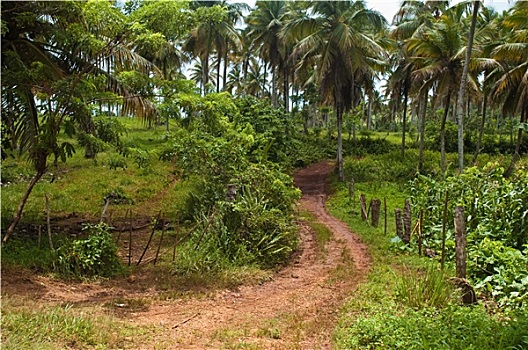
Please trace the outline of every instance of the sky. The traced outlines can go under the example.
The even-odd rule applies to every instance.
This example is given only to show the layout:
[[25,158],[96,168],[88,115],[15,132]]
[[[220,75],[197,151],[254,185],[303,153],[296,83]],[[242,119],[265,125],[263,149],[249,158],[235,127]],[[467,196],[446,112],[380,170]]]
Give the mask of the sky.
[[[393,18],[400,6],[401,2],[400,0],[366,0],[367,7],[379,11],[387,20],[389,24],[391,23]],[[500,13],[505,10],[512,6],[514,2],[513,0],[484,0],[484,4],[487,6],[491,6]],[[231,0],[231,2],[244,2],[253,7],[256,1],[254,0]],[[454,4],[460,2],[460,0],[452,0],[450,4]]]

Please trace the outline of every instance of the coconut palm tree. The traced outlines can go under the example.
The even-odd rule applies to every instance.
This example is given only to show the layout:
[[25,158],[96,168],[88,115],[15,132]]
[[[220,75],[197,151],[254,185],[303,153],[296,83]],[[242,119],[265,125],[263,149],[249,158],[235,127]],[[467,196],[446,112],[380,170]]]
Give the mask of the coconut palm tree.
[[361,75],[361,70],[370,70],[373,65],[381,63],[383,50],[372,38],[372,33],[382,28],[386,21],[379,13],[366,8],[362,1],[322,1],[314,3],[312,8],[313,16],[298,19],[290,24],[286,29],[299,33],[310,33],[299,41],[293,52],[294,57],[298,57],[302,60],[313,60],[317,66],[315,72],[323,103],[333,105],[336,114],[338,133],[337,160],[340,180],[344,181],[343,157],[342,148],[342,135],[343,113],[349,110],[359,98],[357,93],[359,85],[355,78]]
[[497,68],[493,75],[499,75],[492,89],[493,99],[503,102],[503,110],[507,113],[516,114],[520,114],[520,123],[517,135],[517,139],[513,157],[509,167],[505,172],[505,176],[510,176],[513,172],[516,163],[520,156],[520,146],[522,142],[523,131],[528,129],[527,123],[528,115],[528,20],[528,2],[517,2],[512,8],[509,13],[502,22],[503,26],[509,30],[509,34],[505,39],[505,43],[497,46],[492,52],[492,58],[498,63]]
[[279,70],[283,65],[287,58],[286,47],[283,32],[284,27],[287,22],[288,7],[286,1],[257,1],[255,10],[250,13],[247,20],[249,30],[248,36],[253,42],[252,50],[258,50],[262,59],[270,66],[272,77],[271,83],[272,105],[278,107],[278,85],[277,85]]
[[[460,78],[462,74],[467,34],[465,34],[467,28],[462,24],[465,18],[462,4],[451,8],[428,28],[410,38],[406,42],[406,48],[409,52],[416,67],[412,74],[413,80],[422,82],[422,89],[435,88],[435,96],[433,103],[440,101],[444,106],[444,113],[440,127],[440,142],[442,171],[446,171],[445,144],[445,128],[448,114],[454,97],[454,93],[460,86]],[[468,88],[478,94],[478,84],[473,76],[468,76]]]

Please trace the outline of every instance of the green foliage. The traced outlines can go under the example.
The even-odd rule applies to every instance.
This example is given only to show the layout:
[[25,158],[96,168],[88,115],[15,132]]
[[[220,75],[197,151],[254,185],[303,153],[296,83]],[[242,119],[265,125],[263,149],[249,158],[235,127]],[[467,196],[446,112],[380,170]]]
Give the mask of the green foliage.
[[99,343],[106,343],[111,333],[97,329],[101,327],[101,320],[94,317],[88,317],[80,315],[76,315],[72,310],[72,306],[58,307],[49,307],[44,309],[32,310],[27,309],[14,311],[11,305],[7,311],[4,309],[2,320],[3,344],[2,348],[7,349],[29,349],[33,348],[46,349],[55,349],[59,346],[66,348],[74,344],[77,347],[84,347],[92,346]]
[[448,276],[444,271],[440,270],[438,264],[432,263],[425,267],[423,270],[416,273],[407,271],[401,278],[399,283],[396,288],[396,296],[401,303],[408,307],[418,309],[429,307],[445,307],[451,299],[454,289],[452,285],[447,280]]
[[528,245],[523,252],[522,251],[506,246],[503,242],[492,240],[486,237],[479,244],[470,247],[469,255],[471,258],[468,262],[468,267],[477,283],[474,288],[490,294],[498,303],[501,307],[513,307],[521,305],[528,305]]
[[359,317],[350,327],[345,330],[346,334],[340,341],[339,348],[356,349],[488,349],[522,349],[528,346],[528,337],[526,333],[528,326],[528,315],[522,314],[514,316],[510,319],[500,319],[488,315],[483,307],[463,307],[452,305],[443,309],[427,308],[418,310],[406,309],[402,312],[397,310],[378,309],[371,317]]
[[110,276],[120,271],[121,267],[120,261],[117,252],[117,247],[113,238],[109,231],[109,227],[104,222],[96,225],[86,224],[83,229],[89,231],[89,236],[85,239],[78,239],[69,244],[65,244],[58,249],[55,265],[55,270],[65,277],[75,277]]
[[465,173],[455,177],[449,177],[444,181],[436,181],[429,177],[421,176],[412,182],[411,193],[414,212],[418,212],[421,208],[425,208],[423,245],[439,252],[441,243],[441,228],[445,194],[449,194],[447,224],[447,239],[446,243],[448,258],[454,255],[454,236],[453,217],[454,207],[459,205],[464,208],[466,219],[466,227],[470,262],[468,272],[481,291],[489,294],[503,305],[512,302],[521,304],[526,298],[528,291],[528,263],[525,246],[528,242],[528,227],[527,223],[528,213],[528,174],[519,170],[514,178],[507,179],[502,176],[504,170],[495,164],[490,164],[482,170],[475,168],[468,168]]

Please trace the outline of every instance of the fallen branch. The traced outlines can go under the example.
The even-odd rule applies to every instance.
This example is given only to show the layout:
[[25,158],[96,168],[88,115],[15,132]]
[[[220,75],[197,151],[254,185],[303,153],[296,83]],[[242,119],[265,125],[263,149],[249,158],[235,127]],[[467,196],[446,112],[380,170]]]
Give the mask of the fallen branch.
[[193,319],[200,315],[200,313],[197,313],[195,314],[181,322],[173,326],[172,329],[175,329],[187,323]]

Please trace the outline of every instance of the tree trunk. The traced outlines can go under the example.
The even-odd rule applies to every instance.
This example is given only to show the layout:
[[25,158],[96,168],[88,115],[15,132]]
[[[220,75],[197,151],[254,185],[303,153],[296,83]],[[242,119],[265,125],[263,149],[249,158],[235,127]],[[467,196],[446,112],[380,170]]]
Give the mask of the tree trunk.
[[408,98],[409,90],[407,80],[405,81],[404,94],[403,112],[402,131],[402,136],[401,153],[402,158],[405,154],[405,142],[406,130],[407,114],[407,110]]
[[277,108],[278,107],[276,81],[276,71],[277,71],[276,67],[273,66],[272,69],[272,77],[271,88],[272,104],[273,108]]
[[372,125],[372,92],[369,92],[369,102],[367,112],[367,130],[371,130]]
[[464,208],[458,205],[455,209],[455,213],[454,217],[455,223],[455,233],[456,253],[455,257],[456,261],[456,277],[466,279],[466,240],[465,221]]
[[445,176],[446,168],[446,161],[445,140],[445,127],[449,111],[450,105],[451,93],[448,93],[446,98],[445,109],[442,121],[441,120],[440,133],[440,141],[441,163],[442,173],[444,177]]
[[516,145],[515,150],[508,168],[504,173],[504,177],[509,177],[513,174],[515,167],[516,164],[520,157],[520,149],[522,142],[523,124],[527,122],[528,107],[526,107],[521,110],[521,116],[520,120],[521,124],[518,130]]
[[427,98],[428,94],[427,90],[424,94],[423,99],[420,100],[420,104],[419,125],[419,150],[418,169],[418,173],[422,173],[423,164],[425,136],[425,122],[428,100]]
[[217,69],[216,86],[216,92],[219,93],[220,91],[220,81],[221,61],[222,61],[221,57],[221,53],[219,51],[217,59]]
[[396,232],[398,237],[403,238],[403,230],[402,217],[402,213],[401,209],[397,208],[395,210],[395,222]]
[[343,108],[341,103],[337,103],[336,109],[337,121],[337,129],[338,133],[337,144],[337,157],[339,180],[343,182],[345,181],[344,168],[343,160],[342,139],[342,120]]
[[36,184],[44,174],[44,170],[37,172],[30,181],[30,182],[19,204],[11,223],[6,232],[6,234],[3,239],[3,243],[7,242],[14,231],[21,218],[23,210],[25,206],[29,196],[33,189]]
[[477,159],[479,154],[483,136],[485,126],[487,110],[487,98],[488,98],[487,94],[484,94],[483,102],[482,107],[482,114],[481,123],[480,123],[478,136],[475,148],[475,153],[472,162],[475,166],[476,165]]
[[381,209],[381,200],[379,199],[373,199],[371,203],[371,211],[372,209],[371,223],[373,227],[378,227],[379,220]]
[[475,29],[480,1],[474,1],[473,15],[468,39],[468,46],[466,52],[464,65],[461,80],[460,86],[458,94],[457,112],[458,130],[458,163],[459,173],[462,173],[464,169],[464,149],[463,126],[463,111],[465,92],[466,90],[467,78],[469,67],[469,62],[471,58],[471,54],[473,43]]
[[224,54],[224,62],[223,81],[223,89],[225,92],[226,88],[228,75],[229,56],[228,58],[229,51],[227,38],[225,42],[226,48]]

